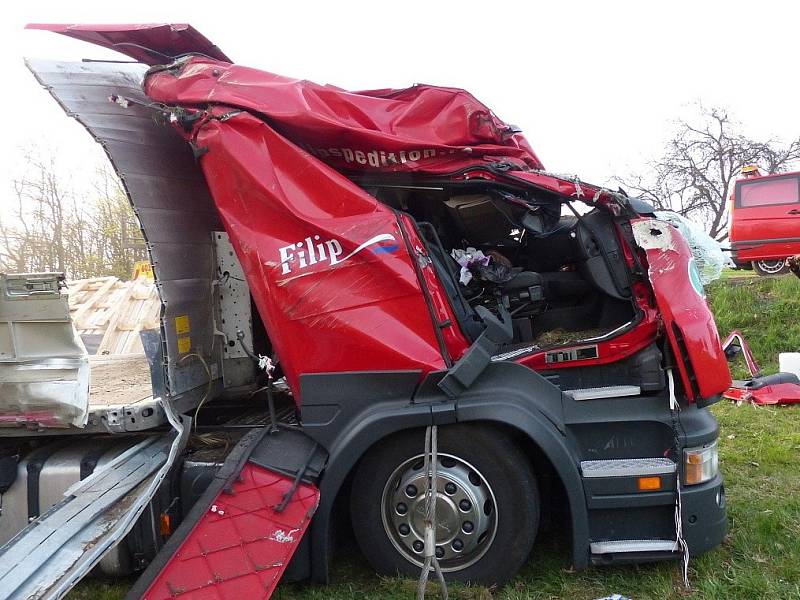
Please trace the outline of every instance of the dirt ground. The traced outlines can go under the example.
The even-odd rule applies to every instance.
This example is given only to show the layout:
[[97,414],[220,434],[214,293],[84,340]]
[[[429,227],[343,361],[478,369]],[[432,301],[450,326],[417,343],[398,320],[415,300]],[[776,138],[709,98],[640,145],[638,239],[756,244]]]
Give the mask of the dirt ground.
[[144,355],[120,355],[118,356],[90,356],[91,373],[90,406],[107,405],[130,404],[152,396],[149,366]]

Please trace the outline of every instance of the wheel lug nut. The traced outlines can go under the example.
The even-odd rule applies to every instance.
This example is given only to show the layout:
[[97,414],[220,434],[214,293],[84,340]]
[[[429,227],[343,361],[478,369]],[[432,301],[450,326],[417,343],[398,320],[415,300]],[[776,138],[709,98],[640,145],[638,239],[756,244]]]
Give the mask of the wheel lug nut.
[[472,522],[468,521],[467,521],[462,524],[462,529],[464,533],[470,533],[474,530],[474,526]]
[[413,485],[408,485],[405,490],[405,492],[407,496],[412,498],[416,496],[418,492],[417,487]]
[[459,503],[459,506],[462,511],[468,511],[471,509],[472,505],[470,501],[466,499],[462,499]]
[[459,539],[455,539],[452,543],[452,548],[456,551],[460,551],[462,550],[464,546],[463,542]]
[[456,485],[452,482],[448,482],[445,486],[445,492],[450,495],[452,495],[456,493],[457,489]]
[[422,541],[418,540],[417,540],[413,542],[412,546],[415,552],[422,552],[424,548],[424,545]]
[[439,546],[435,548],[435,556],[440,559],[444,557],[445,552],[443,547]]
[[400,515],[404,515],[406,514],[408,509],[406,504],[401,502],[397,504],[396,508],[396,512]]
[[399,525],[398,530],[400,534],[404,536],[409,534],[410,532],[410,528],[408,524],[404,523],[403,523]]

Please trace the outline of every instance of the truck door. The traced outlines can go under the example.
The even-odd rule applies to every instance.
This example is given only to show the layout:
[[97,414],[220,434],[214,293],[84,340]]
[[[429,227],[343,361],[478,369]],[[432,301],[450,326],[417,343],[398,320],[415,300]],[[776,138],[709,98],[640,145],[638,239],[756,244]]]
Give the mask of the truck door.
[[800,176],[795,174],[741,180],[736,183],[731,233],[732,248],[737,262],[781,260],[789,256],[800,253]]

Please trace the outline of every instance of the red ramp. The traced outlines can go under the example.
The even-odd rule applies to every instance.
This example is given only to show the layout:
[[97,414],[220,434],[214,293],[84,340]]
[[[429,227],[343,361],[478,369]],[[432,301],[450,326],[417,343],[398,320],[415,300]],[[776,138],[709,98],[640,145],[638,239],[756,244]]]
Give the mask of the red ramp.
[[314,483],[324,465],[326,455],[312,440],[300,432],[283,429],[271,436],[264,429],[248,432],[232,451],[203,494],[127,596],[128,600],[165,600],[177,598],[184,600],[253,600],[270,598],[300,543],[319,504],[320,494]]
[[161,572],[143,595],[143,600],[166,600],[175,598],[221,600],[261,599],[270,597],[306,530],[319,501],[319,490],[311,484],[300,484],[283,512],[278,513],[275,509],[293,486],[293,478],[248,463],[241,473],[241,479],[232,485],[229,492],[222,491]]

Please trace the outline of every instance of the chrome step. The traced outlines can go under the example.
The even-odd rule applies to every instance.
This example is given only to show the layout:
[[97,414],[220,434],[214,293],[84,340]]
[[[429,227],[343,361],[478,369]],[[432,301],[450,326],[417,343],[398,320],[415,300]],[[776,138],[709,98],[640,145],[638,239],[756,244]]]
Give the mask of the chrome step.
[[565,393],[570,395],[577,401],[633,396],[637,396],[641,394],[641,389],[639,386],[627,385],[612,386],[576,389],[570,390],[564,390]]
[[673,540],[662,540],[654,539],[652,540],[620,540],[593,542],[590,545],[591,553],[596,555],[618,553],[660,552],[677,552],[679,549],[677,543]]
[[635,477],[674,474],[677,469],[676,463],[667,458],[630,458],[626,459],[594,460],[583,461],[579,464],[584,478],[631,477]]

